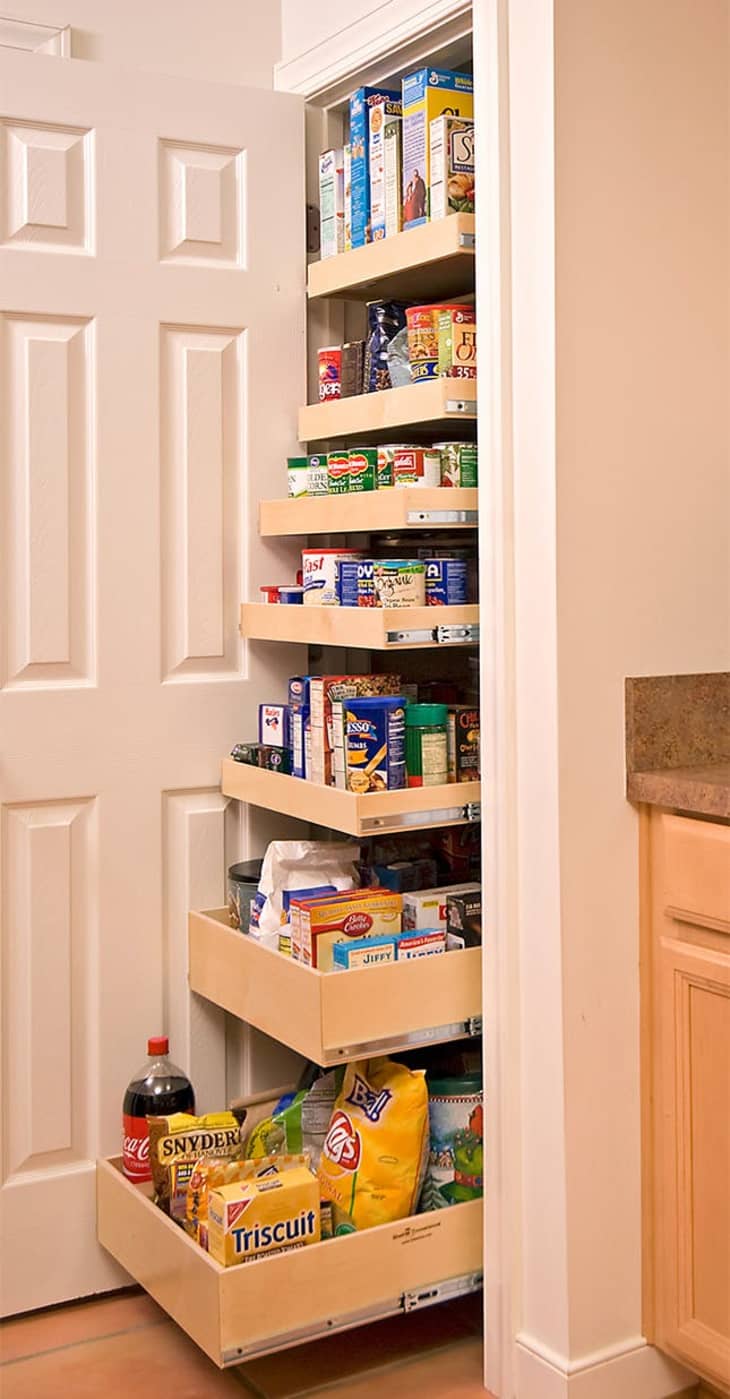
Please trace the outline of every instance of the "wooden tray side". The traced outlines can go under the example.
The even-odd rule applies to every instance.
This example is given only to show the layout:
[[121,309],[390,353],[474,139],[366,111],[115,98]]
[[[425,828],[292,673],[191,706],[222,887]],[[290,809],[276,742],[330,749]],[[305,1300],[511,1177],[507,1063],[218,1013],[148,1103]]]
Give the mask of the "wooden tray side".
[[[303,406],[299,411],[298,436],[301,442],[321,441],[349,436],[377,434],[403,427],[419,428],[428,423],[442,424],[467,423],[477,418],[476,380],[442,378],[396,388]],[[466,409],[451,409],[451,403],[466,403]]]
[[429,301],[466,294],[474,289],[474,251],[475,215],[457,214],[418,227],[337,256],[312,263],[308,270],[308,297],[343,296],[353,299],[363,298],[367,300],[390,298]]
[[[425,511],[476,512],[478,508],[478,488],[408,488],[404,487],[360,493],[357,497],[357,512],[353,512],[353,496],[337,495],[264,500],[259,503],[259,533],[266,537],[346,532],[352,533],[394,529],[424,528],[423,524],[409,522],[410,514]],[[428,528],[466,529],[474,528],[476,522],[464,524],[452,523]]]
[[322,977],[322,1038],[325,1051],[404,1036],[417,1031],[442,1027],[481,1016],[481,948],[472,949],[343,973],[333,973]]
[[388,642],[388,634],[393,631],[432,630],[439,626],[479,625],[479,609],[477,605],[400,608],[289,606],[245,603],[241,605],[240,624],[241,635],[250,639],[309,644],[359,647],[375,651],[429,649],[438,644],[432,639],[414,642]]

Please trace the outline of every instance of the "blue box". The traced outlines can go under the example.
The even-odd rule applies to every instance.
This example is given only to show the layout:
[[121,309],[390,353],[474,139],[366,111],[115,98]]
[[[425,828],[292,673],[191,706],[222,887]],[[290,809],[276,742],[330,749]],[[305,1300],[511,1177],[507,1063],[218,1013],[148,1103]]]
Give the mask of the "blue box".
[[348,607],[358,607],[358,582],[359,560],[340,560],[337,565],[338,578],[337,585],[337,592],[340,605]]
[[290,706],[298,705],[309,706],[309,690],[311,677],[307,675],[305,676],[294,676],[289,679],[288,688],[288,701]]
[[397,790],[406,787],[405,742],[405,702],[402,697],[349,697],[342,700],[346,779],[347,789],[360,794],[370,791]]
[[461,605],[467,603],[468,570],[466,560],[440,558],[428,558],[424,559],[426,574],[426,605]]
[[373,104],[385,101],[400,102],[401,92],[382,88],[361,87],[350,97],[351,193],[351,239],[353,248],[363,246],[372,240],[371,216],[369,140],[369,110]]
[[379,965],[397,960],[396,949],[396,935],[384,934],[369,938],[351,939],[333,944],[332,950],[333,970],[359,969],[366,966]]
[[308,777],[307,764],[307,736],[310,725],[310,706],[295,704],[290,707],[290,723],[292,758],[292,775],[299,778],[304,778]]

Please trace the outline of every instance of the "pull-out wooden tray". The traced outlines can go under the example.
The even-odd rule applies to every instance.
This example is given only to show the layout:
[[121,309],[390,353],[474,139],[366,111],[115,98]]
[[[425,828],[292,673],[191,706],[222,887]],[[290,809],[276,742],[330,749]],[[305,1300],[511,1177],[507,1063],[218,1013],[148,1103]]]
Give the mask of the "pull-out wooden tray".
[[189,915],[189,977],[191,989],[323,1067],[355,1059],[481,1033],[481,948],[475,948],[346,972],[321,973],[265,947],[229,925],[227,909]]
[[328,533],[370,533],[389,530],[421,530],[435,528],[475,528],[478,522],[478,489],[463,487],[396,487],[359,493],[261,500],[259,507],[259,533],[263,536],[305,536]]
[[300,407],[298,421],[298,437],[301,442],[332,440],[344,437],[358,437],[364,441],[379,438],[397,428],[421,431],[432,428],[444,431],[477,419],[476,379],[439,378],[382,391],[357,395]]
[[149,1187],[131,1185],[123,1176],[119,1157],[97,1164],[97,1231],[100,1242],[192,1338],[218,1366],[225,1367],[326,1334],[476,1290],[480,1286],[482,1262],[482,1201],[473,1201],[227,1269],[221,1267],[152,1203]]
[[413,829],[441,828],[480,819],[481,782],[473,781],[360,795],[227,759],[222,762],[222,790],[224,795],[312,823],[359,837]]
[[423,649],[441,645],[473,645],[479,642],[479,609],[477,605],[428,606],[403,608],[294,606],[248,603],[241,606],[240,623],[241,634],[248,639],[363,648],[376,651]]
[[345,253],[310,264],[308,271],[308,295],[310,299],[331,296],[365,300],[390,299],[434,301],[472,291],[474,286],[475,215],[463,213],[431,222]]

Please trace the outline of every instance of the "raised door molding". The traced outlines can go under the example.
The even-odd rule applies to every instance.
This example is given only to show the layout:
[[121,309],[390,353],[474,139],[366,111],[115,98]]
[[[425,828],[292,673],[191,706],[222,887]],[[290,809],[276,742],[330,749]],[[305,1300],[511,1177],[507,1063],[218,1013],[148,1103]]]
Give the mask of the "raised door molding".
[[[328,30],[324,8],[320,12],[321,38],[313,23],[311,47],[291,54],[274,68],[275,89],[296,93],[309,100],[326,96],[328,103],[342,100],[349,94],[355,77],[358,84],[380,80],[388,72],[417,63],[431,52],[471,31],[471,0],[431,0],[428,4],[418,0],[389,0],[384,4],[363,6],[363,16],[337,30]],[[286,53],[286,28],[283,46]]]

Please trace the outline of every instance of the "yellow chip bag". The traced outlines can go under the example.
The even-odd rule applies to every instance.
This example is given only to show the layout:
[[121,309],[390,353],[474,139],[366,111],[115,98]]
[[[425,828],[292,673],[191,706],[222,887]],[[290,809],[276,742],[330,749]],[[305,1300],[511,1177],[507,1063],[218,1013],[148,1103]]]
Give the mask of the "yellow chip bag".
[[336,1233],[359,1230],[404,1218],[414,1212],[421,1187],[428,1144],[428,1096],[424,1071],[413,1071],[384,1057],[349,1064],[331,1117],[318,1170],[322,1198],[333,1202]]

